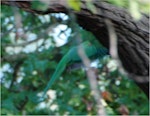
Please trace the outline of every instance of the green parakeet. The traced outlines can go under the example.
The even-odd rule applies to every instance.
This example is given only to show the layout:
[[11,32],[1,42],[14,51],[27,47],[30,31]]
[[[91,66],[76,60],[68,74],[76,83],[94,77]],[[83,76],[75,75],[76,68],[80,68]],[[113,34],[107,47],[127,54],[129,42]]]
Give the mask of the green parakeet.
[[[78,54],[78,46],[74,47],[72,47],[63,57],[58,64],[55,71],[47,85],[47,86],[44,91],[44,96],[47,91],[52,85],[56,80],[57,79],[59,78],[65,69],[69,62],[70,63],[77,62],[81,61],[80,56]],[[106,55],[107,53],[108,55],[108,50],[100,44],[96,46],[91,44],[89,41],[86,41],[81,44],[81,45],[83,48],[86,54],[89,58],[93,58],[102,57]]]

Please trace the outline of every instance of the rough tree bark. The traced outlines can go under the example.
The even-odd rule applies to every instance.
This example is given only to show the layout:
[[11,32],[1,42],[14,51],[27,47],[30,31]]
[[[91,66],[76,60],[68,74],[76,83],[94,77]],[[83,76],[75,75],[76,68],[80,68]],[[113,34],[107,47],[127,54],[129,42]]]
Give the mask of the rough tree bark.
[[[116,33],[118,38],[118,51],[120,59],[121,60],[124,67],[128,72],[129,73],[131,78],[135,80],[135,81],[143,90],[148,96],[149,92],[149,84],[148,80],[149,74],[149,21],[149,16],[143,14],[141,20],[137,21],[135,21],[125,9],[119,8],[105,2],[95,2],[94,4],[98,12],[95,14],[91,13],[91,11],[87,8],[84,0],[82,2],[81,10],[80,12],[72,11],[77,16],[77,20],[80,26],[81,26],[85,29],[92,32],[97,38],[101,43],[109,49],[109,40],[107,28],[105,24],[104,19],[108,19],[111,20],[115,28]],[[67,4],[63,1],[51,1],[51,3],[46,11],[38,11],[34,9],[31,8],[31,3],[28,1],[19,2],[15,1],[11,2],[4,0],[2,4],[14,6],[18,7],[26,11],[33,13],[39,14],[58,13],[60,12],[67,13]]]

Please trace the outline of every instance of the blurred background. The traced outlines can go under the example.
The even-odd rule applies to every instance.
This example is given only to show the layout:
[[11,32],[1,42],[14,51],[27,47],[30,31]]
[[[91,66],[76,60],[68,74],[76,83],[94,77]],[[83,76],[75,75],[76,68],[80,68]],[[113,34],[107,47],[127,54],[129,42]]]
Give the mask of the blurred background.
[[[96,103],[93,98],[90,86],[87,78],[85,69],[82,63],[77,67],[75,65],[79,63],[69,64],[61,76],[47,92],[48,98],[43,101],[40,101],[43,91],[55,70],[57,65],[61,59],[73,46],[77,46],[76,37],[76,33],[74,30],[74,26],[76,25],[81,36],[82,41],[95,41],[96,37],[91,33],[85,30],[77,24],[72,22],[70,16],[62,13],[54,13],[43,15],[38,15],[21,10],[13,7],[2,5],[1,8],[1,67],[0,71],[1,93],[1,115],[30,115],[28,114],[41,115],[73,115],[77,114],[84,115],[92,115],[96,114]],[[91,60],[91,65],[97,74],[98,89],[101,91],[101,94],[107,114],[116,115],[122,114],[131,115],[149,115],[149,103],[147,98],[145,95],[134,82],[124,75],[119,72],[115,62],[111,59],[109,55],[107,55],[102,58],[96,58]],[[127,2],[116,0],[110,0],[109,2],[122,7],[127,7]],[[33,8],[45,8],[45,5],[40,6],[39,2],[33,2]],[[147,12],[147,7],[140,6],[143,11]],[[139,12],[135,12],[137,17],[140,17]],[[74,6],[77,8],[76,3]]]

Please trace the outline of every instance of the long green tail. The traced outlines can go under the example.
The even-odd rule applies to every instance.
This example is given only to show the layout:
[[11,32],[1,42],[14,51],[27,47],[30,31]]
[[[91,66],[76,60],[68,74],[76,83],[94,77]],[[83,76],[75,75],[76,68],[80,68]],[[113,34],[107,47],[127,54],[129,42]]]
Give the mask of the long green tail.
[[43,97],[45,95],[48,90],[52,85],[60,76],[65,69],[67,65],[70,60],[70,57],[69,59],[67,53],[61,60],[57,66],[57,67],[54,73],[48,83],[45,89],[44,88],[44,92]]

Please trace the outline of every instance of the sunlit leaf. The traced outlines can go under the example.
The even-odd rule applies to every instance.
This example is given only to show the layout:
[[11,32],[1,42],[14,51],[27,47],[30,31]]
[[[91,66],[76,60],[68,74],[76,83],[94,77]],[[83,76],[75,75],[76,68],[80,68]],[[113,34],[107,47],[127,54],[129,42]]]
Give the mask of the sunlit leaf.
[[135,0],[129,0],[129,11],[134,19],[138,20],[142,17],[141,16],[139,9],[139,5],[137,1]]
[[67,0],[67,2],[70,8],[71,8],[77,11],[80,11],[81,7],[81,5],[80,7],[81,3],[80,0]]

